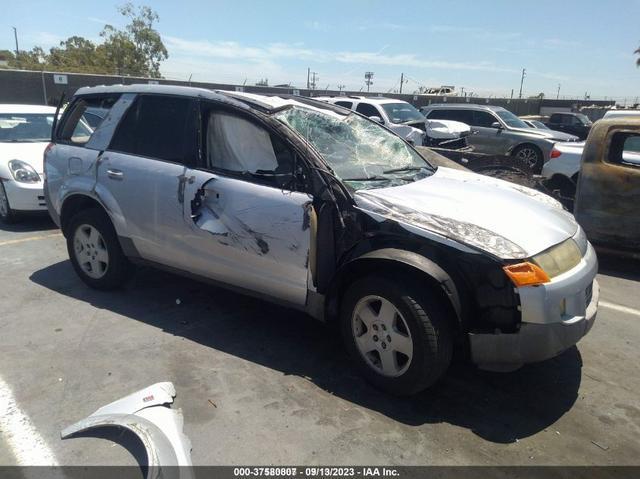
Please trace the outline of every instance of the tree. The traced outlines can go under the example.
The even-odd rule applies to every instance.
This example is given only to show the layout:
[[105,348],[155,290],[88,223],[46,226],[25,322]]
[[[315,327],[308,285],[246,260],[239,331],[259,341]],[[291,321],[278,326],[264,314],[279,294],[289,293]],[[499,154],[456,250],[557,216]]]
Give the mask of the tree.
[[47,58],[47,67],[51,69],[58,70],[78,72],[93,73],[99,72],[104,69],[101,64],[100,59],[96,54],[96,47],[91,41],[79,36],[73,36],[60,43],[60,47],[55,47],[50,49],[50,53]]
[[97,45],[89,40],[79,36],[73,36],[61,42],[59,46],[51,48],[47,55],[41,47],[36,47],[29,51],[20,51],[17,56],[7,50],[0,51],[5,57],[9,67],[32,70],[48,70],[85,73],[119,74],[117,75],[160,77],[160,62],[168,58],[168,54],[159,34],[153,27],[159,18],[156,12],[145,6],[135,8],[130,2],[117,10],[130,21],[122,31],[110,25],[106,25],[100,34],[104,42]]
[[105,59],[107,63],[115,68],[119,74],[138,75],[148,76],[156,78],[160,77],[159,67],[161,61],[168,59],[167,51],[158,32],[154,29],[154,25],[159,19],[157,13],[147,6],[138,6],[137,13],[132,3],[128,3],[118,9],[121,14],[131,20],[124,30],[119,30],[111,25],[106,25],[100,35],[106,41],[98,47],[99,55]]
[[[637,58],[636,61],[636,66],[640,67],[640,58]],[[640,55],[640,48],[639,48],[634,51],[634,54]]]

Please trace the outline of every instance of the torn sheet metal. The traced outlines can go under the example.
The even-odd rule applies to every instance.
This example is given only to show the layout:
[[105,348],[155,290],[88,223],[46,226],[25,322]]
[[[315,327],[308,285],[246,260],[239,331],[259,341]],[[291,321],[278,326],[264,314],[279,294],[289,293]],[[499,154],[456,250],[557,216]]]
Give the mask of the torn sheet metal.
[[141,441],[146,451],[148,468],[146,478],[151,479],[173,477],[183,479],[189,479],[194,477],[191,467],[176,467],[180,466],[191,466],[191,442],[183,432],[183,418],[181,410],[174,410],[169,407],[176,395],[175,386],[170,382],[161,382],[149,386],[99,409],[89,416],[66,428],[61,433],[61,438],[66,439],[78,433],[102,427],[122,427],[134,433]]

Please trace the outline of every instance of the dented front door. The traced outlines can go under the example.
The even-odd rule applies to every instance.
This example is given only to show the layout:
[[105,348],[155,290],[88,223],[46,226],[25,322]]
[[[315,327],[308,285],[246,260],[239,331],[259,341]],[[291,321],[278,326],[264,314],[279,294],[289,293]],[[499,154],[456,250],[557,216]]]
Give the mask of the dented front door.
[[190,170],[185,187],[184,214],[186,226],[185,243],[189,245],[191,260],[189,267],[191,271],[218,281],[263,294],[300,306],[306,303],[310,237],[308,214],[312,199],[310,195],[223,176],[199,170]]

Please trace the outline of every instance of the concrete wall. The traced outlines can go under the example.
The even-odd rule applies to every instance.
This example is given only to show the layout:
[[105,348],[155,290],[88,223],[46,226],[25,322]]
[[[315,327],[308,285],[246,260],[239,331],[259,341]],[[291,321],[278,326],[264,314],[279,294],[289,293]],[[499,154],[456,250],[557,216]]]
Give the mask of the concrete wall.
[[[296,94],[306,96],[330,96],[349,95],[382,96],[376,93],[356,92],[342,92],[334,90],[308,90],[304,89],[248,86],[241,86],[229,84],[160,80],[135,77],[123,77],[112,75],[97,75],[0,69],[0,103],[16,103],[56,105],[63,93],[68,99],[79,87],[118,84],[151,83],[200,87],[209,89],[234,90],[241,88],[247,92],[267,94]],[[411,103],[417,107],[438,103],[471,103],[501,106],[518,115],[538,115],[542,109],[552,112],[554,108],[561,110],[566,108],[573,109],[586,105],[611,106],[615,102],[593,101],[580,101],[540,99],[514,99],[453,97],[425,95],[401,94],[384,94],[385,97],[398,98]],[[67,84],[56,83],[54,76],[65,75]]]

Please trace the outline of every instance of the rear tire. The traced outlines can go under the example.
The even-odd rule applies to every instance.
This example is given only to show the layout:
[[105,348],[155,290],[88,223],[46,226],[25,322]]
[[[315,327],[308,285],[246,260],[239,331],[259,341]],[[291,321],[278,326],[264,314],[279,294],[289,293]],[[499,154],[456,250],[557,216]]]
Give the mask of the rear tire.
[[14,224],[19,218],[15,211],[11,209],[9,201],[4,184],[1,180],[0,182],[0,222],[7,224]]
[[414,394],[431,386],[446,372],[452,358],[453,344],[450,318],[440,299],[424,285],[406,281],[391,281],[378,276],[368,276],[354,282],[347,291],[342,302],[340,321],[343,339],[349,353],[366,379],[377,387],[395,395],[401,396]]
[[66,230],[67,248],[73,267],[80,278],[90,287],[101,290],[110,290],[120,287],[125,283],[131,272],[131,265],[122,251],[117,235],[109,217],[103,210],[92,208],[80,212],[72,217]]
[[524,162],[529,169],[535,174],[540,174],[544,165],[544,160],[542,152],[536,146],[529,144],[525,144],[519,146],[512,151],[512,156]]

